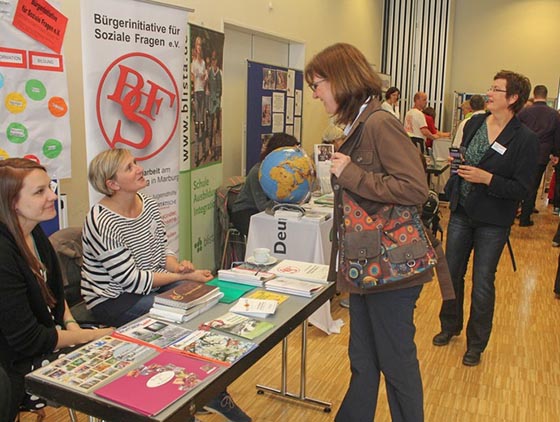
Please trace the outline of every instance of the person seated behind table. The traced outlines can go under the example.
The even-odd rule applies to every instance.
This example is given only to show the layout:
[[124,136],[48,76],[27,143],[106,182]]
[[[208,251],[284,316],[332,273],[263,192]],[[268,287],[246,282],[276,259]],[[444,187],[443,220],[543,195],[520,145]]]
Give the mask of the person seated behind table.
[[[91,208],[86,218],[83,230],[83,258],[81,292],[86,304],[98,320],[106,324],[120,326],[148,313],[153,304],[156,295],[174,287],[176,282],[183,280],[206,282],[213,278],[209,270],[196,270],[191,262],[184,260],[180,262],[168,247],[166,230],[157,204],[154,199],[139,192],[148,185],[143,175],[143,169],[128,150],[118,148],[101,152],[90,163],[88,177],[93,188],[105,196]],[[222,393],[207,406],[233,421],[246,422],[252,420],[240,410],[226,392]]]
[[283,147],[296,146],[300,144],[294,136],[283,133],[275,133],[268,141],[261,152],[260,161],[251,168],[246,178],[244,186],[232,206],[231,219],[233,225],[240,233],[246,236],[248,235],[249,225],[251,216],[259,212],[263,211],[268,207],[273,205],[273,201],[266,195],[261,186],[259,180],[259,170],[262,162],[267,155],[276,149]]
[[47,404],[37,397],[25,393],[24,376],[42,365],[44,361],[51,361],[57,358],[64,348],[89,342],[111,333],[113,329],[82,329],[74,319],[65,299],[61,270],[54,249],[39,224],[56,216],[55,201],[57,197],[50,187],[51,181],[44,167],[31,160],[19,158],[11,158],[0,161],[0,268],[0,366],[4,368],[9,378],[11,397],[7,414],[1,421],[13,421],[20,408],[27,410],[39,410]]
[[[423,109],[423,113],[425,114],[427,126],[429,131],[434,135],[437,135],[438,138],[447,137],[451,136],[449,132],[443,132],[439,131],[435,124],[435,109],[428,106]],[[433,139],[427,138],[426,141],[426,147],[430,149],[433,145]]]

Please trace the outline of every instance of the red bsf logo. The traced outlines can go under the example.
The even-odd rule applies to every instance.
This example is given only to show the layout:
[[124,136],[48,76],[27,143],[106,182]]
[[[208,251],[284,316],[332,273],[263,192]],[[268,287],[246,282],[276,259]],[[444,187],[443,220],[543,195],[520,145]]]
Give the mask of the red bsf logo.
[[121,144],[137,151],[134,155],[139,161],[153,157],[166,147],[175,134],[178,126],[180,109],[178,88],[172,74],[162,61],[152,56],[140,52],[127,54],[113,61],[102,76],[97,93],[96,108],[99,127],[109,147],[114,148]]

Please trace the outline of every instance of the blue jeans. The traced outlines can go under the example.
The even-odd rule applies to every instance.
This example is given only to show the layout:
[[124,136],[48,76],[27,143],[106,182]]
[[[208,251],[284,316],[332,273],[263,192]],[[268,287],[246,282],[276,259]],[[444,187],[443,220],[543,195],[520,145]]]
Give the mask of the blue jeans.
[[416,330],[413,317],[416,302],[422,289],[422,285],[412,287],[364,295],[350,294],[350,331],[349,354],[352,375],[349,386],[335,419],[336,422],[371,422],[375,417],[381,372],[384,376],[392,422],[420,422],[424,421],[423,406],[423,389],[414,336]]
[[156,291],[153,291],[146,295],[135,294],[131,293],[123,293],[114,299],[109,299],[95,306],[92,311],[97,321],[109,326],[119,327],[135,319],[148,313],[152,306],[156,295],[171,289],[182,281],[178,281],[161,287]]
[[463,307],[464,301],[465,276],[471,252],[473,250],[472,290],[470,315],[467,327],[467,349],[480,352],[486,348],[491,332],[495,301],[495,274],[500,257],[509,235],[510,227],[503,227],[486,224],[474,221],[462,211],[451,213],[447,236],[446,255],[456,296],[454,300],[444,301],[440,312],[440,319],[442,331],[451,332],[458,332],[462,330],[464,321]]

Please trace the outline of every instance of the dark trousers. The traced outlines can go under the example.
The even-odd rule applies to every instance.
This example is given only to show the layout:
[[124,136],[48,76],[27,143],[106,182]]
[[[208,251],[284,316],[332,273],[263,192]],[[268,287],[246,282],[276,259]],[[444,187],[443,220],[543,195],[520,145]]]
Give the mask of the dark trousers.
[[19,404],[19,401],[12,401],[12,388],[10,379],[4,368],[0,364],[0,421],[10,422],[14,420],[16,416],[17,412],[17,404]]
[[408,288],[366,295],[350,294],[350,332],[349,355],[352,375],[348,389],[335,419],[336,422],[371,422],[375,414],[381,373],[385,376],[387,394],[392,422],[420,422],[424,420],[423,407],[423,391],[416,347],[414,341],[415,329],[413,318],[415,305],[423,286],[416,286]]
[[480,352],[485,350],[491,333],[495,299],[495,274],[500,257],[509,235],[510,228],[483,224],[475,222],[462,212],[453,212],[450,218],[447,234],[446,256],[456,296],[454,300],[443,301],[440,313],[441,330],[448,332],[457,332],[462,330],[464,321],[463,309],[465,284],[464,278],[467,268],[471,252],[473,250],[473,274],[470,316],[467,326],[467,349]]
[[555,185],[554,194],[553,198],[552,203],[555,208],[560,208],[560,164],[555,165],[555,173],[554,171],[555,179]]
[[530,221],[532,212],[535,207],[536,200],[543,175],[546,169],[547,165],[538,164],[537,173],[531,189],[533,189],[529,193],[527,198],[523,201],[521,211],[520,219],[520,223],[527,223]]
[[95,306],[91,310],[97,320],[103,324],[108,326],[119,327],[127,323],[148,313],[154,302],[155,296],[173,288],[182,282],[178,281],[161,287],[157,290],[153,291],[146,295],[135,294],[131,293],[123,293],[114,299],[109,299]]
[[233,225],[240,233],[246,237],[248,236],[249,227],[250,223],[251,216],[260,212],[256,209],[246,209],[241,211],[232,212],[230,215],[230,220]]
[[559,253],[558,260],[558,264],[555,282],[554,287],[554,293],[558,295],[560,295],[560,255]]

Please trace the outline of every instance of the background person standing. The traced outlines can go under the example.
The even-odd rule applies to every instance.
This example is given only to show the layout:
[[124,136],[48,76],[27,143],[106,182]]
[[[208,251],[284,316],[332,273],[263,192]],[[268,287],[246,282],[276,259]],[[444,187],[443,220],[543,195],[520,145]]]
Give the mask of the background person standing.
[[557,111],[547,105],[546,101],[548,92],[546,86],[542,85],[536,85],[533,92],[534,96],[534,102],[533,106],[523,108],[519,113],[519,120],[537,134],[538,140],[538,165],[536,174],[528,197],[523,201],[519,225],[522,227],[529,227],[535,223],[531,220],[531,215],[535,207],[536,199],[543,175],[550,160],[552,159],[554,164],[558,164],[558,158],[560,147],[560,116]]

